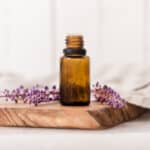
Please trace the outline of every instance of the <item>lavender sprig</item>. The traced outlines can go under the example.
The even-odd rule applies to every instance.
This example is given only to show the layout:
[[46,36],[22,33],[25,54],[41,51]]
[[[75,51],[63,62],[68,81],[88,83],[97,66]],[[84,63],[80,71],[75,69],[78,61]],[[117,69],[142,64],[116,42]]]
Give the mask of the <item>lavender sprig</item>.
[[103,103],[110,105],[114,108],[118,108],[118,109],[123,107],[125,104],[126,103],[124,99],[122,98],[121,97],[119,94],[110,87],[106,86],[108,85],[101,86],[98,81],[94,86],[93,84],[93,90],[91,91],[95,99],[100,102]]
[[59,92],[56,88],[56,86],[52,86],[52,87],[50,90],[48,86],[41,87],[43,86],[36,85],[29,89],[24,87],[25,86],[19,86],[21,87],[11,90],[5,89],[5,90],[1,92],[0,97],[4,97],[7,99],[5,100],[10,100],[16,102],[17,104],[19,100],[22,100],[24,104],[25,103],[34,104],[36,106],[40,103],[45,102],[49,102],[53,101],[58,100],[60,99]]

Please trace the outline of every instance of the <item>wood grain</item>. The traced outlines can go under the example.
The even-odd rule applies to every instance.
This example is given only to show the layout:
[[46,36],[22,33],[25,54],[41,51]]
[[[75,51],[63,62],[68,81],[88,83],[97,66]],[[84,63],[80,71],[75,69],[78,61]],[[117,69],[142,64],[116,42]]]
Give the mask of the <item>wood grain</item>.
[[81,107],[77,106],[75,107],[71,107],[61,106],[58,102],[54,102],[50,104],[42,104],[37,107],[31,105],[25,104],[0,104],[0,126],[5,126],[26,127],[37,127],[58,128],[69,128],[90,129],[102,129],[111,127],[126,121],[132,120],[138,117],[144,113],[145,109],[138,107],[134,105],[128,104],[122,109],[114,109],[107,105],[103,105],[97,102],[93,102],[88,106]]

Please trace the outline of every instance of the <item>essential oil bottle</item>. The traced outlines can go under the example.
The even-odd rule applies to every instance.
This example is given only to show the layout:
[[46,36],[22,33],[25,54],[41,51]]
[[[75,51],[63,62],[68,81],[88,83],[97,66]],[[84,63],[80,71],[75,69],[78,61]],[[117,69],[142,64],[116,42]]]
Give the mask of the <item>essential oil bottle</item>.
[[83,41],[83,37],[80,35],[68,35],[66,38],[66,48],[63,50],[64,56],[61,57],[60,66],[60,94],[61,98],[60,102],[64,105],[79,106],[89,105],[90,101],[90,75],[89,58],[90,57],[86,56],[86,49],[84,49],[83,45],[84,45]]

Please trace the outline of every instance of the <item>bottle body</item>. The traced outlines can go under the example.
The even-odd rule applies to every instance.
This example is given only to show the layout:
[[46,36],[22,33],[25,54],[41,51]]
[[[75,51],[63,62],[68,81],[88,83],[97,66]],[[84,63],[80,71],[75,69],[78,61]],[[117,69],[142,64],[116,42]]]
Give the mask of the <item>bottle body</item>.
[[88,105],[90,102],[90,74],[89,57],[87,56],[78,56],[74,57],[68,56],[63,56],[62,58],[61,56],[60,69],[60,90],[61,100],[60,100],[63,105]]

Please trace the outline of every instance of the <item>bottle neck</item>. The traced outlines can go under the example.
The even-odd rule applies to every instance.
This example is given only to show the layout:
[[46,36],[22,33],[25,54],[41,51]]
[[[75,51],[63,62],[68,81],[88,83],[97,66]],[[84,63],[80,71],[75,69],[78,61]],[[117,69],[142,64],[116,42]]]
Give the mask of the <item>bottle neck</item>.
[[66,47],[70,49],[82,49],[83,47],[84,42],[83,41],[83,37],[80,35],[70,35],[66,37]]
[[83,37],[80,35],[70,35],[66,37],[66,47],[63,51],[65,56],[72,57],[82,57],[86,55],[86,51],[83,47],[84,43],[83,45]]

